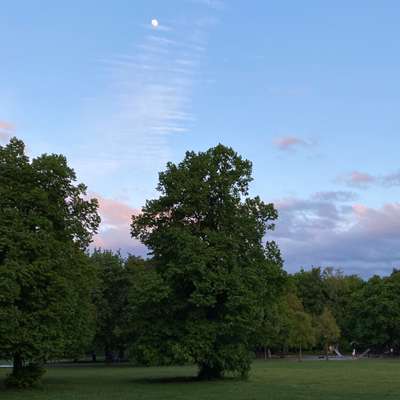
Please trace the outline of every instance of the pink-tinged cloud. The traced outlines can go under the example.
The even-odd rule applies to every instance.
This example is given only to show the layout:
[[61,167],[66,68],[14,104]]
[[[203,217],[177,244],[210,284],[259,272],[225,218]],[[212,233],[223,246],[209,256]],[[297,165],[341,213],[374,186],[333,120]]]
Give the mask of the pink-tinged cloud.
[[145,256],[147,252],[146,248],[139,242],[131,238],[130,231],[131,217],[138,214],[140,210],[131,206],[125,202],[92,194],[91,197],[97,198],[99,202],[99,211],[102,221],[99,232],[94,238],[93,243],[93,247],[100,247],[104,249],[116,250],[120,250],[124,253],[131,253],[137,255]]
[[6,141],[10,138],[12,134],[15,130],[15,126],[12,124],[8,122],[4,121],[0,121],[0,141]]
[[378,178],[374,176],[364,172],[356,171],[354,171],[350,173],[350,174],[339,177],[337,181],[342,182],[349,186],[354,187],[366,187],[379,182]]
[[127,224],[130,225],[132,215],[137,215],[141,210],[132,207],[126,203],[121,201],[103,197],[98,195],[93,196],[98,199],[99,203],[99,213],[102,218],[102,223],[109,226],[123,226]]
[[395,240],[398,238],[400,231],[400,203],[387,203],[379,209],[370,208],[359,204],[353,206],[354,215],[356,215],[357,221],[354,227],[357,231],[376,236],[377,240],[382,238]]
[[354,204],[352,207],[352,209],[354,213],[357,217],[362,218],[367,213],[369,209],[365,205],[361,204]]
[[294,149],[301,146],[307,146],[308,144],[307,142],[300,138],[293,136],[287,136],[283,137],[277,138],[274,141],[275,146],[280,150],[285,151],[289,150]]
[[319,200],[314,196],[309,199],[290,198],[275,202],[279,215],[275,231],[268,234],[267,240],[273,239],[278,242],[285,260],[285,268],[290,271],[296,271],[301,267],[308,268],[312,266],[331,266],[343,269],[347,273],[356,273],[366,276],[377,274],[387,274],[400,265],[400,202],[389,203],[377,208],[369,207],[363,204],[343,205],[341,198],[328,201],[324,195],[323,200]]
[[353,171],[350,176],[349,179],[350,182],[356,185],[365,184],[369,184],[374,182],[376,178],[371,175],[366,173],[355,171]]

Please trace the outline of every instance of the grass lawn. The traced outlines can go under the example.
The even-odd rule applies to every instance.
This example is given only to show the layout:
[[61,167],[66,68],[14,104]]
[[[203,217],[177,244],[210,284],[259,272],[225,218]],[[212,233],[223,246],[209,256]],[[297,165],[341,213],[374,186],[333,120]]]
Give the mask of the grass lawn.
[[[351,400],[356,399],[400,399],[400,361],[392,360],[332,361],[305,361],[301,363],[283,360],[281,361],[258,361],[254,363],[249,380],[245,382],[230,378],[214,382],[198,382],[192,379],[196,372],[195,368],[182,367],[136,368],[125,366],[108,367],[102,366],[62,367],[49,368],[42,387],[27,391],[5,390],[1,385],[0,392],[0,400],[50,400],[116,399],[120,400],[131,399],[140,400],[155,399],[172,400],[189,399],[193,400],[202,399],[206,400],[241,399],[249,400],[264,399],[294,400],[301,399],[322,399],[326,400],[337,399]],[[0,383],[8,371],[0,368]]]

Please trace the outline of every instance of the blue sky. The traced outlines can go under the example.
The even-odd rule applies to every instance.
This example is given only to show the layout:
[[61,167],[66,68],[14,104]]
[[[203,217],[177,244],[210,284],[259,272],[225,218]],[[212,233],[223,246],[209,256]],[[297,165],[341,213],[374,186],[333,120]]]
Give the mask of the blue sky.
[[[273,236],[281,246],[288,271],[313,265],[334,266],[366,276],[376,273],[386,273],[400,264],[400,180],[398,150],[400,142],[399,81],[400,54],[399,29],[400,3],[393,1],[290,1],[168,0],[106,1],[30,2],[14,0],[3,2],[0,14],[0,141],[14,134],[24,139],[31,155],[47,152],[64,153],[92,194],[99,196],[104,223],[95,244],[141,253],[145,250],[130,239],[128,231],[129,215],[139,209],[146,199],[154,196],[158,173],[168,160],[179,161],[187,150],[203,150],[220,142],[231,146],[254,163],[252,193],[276,204],[281,216]],[[151,27],[153,17],[160,21],[157,29]]]

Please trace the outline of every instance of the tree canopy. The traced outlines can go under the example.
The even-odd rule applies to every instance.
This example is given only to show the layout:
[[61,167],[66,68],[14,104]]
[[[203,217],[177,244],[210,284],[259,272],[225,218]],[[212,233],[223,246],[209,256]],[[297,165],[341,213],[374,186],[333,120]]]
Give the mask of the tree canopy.
[[42,363],[49,358],[79,352],[91,338],[94,327],[90,288],[93,280],[93,271],[84,252],[98,226],[97,201],[86,199],[86,187],[82,184],[75,184],[76,176],[63,156],[45,154],[30,161],[26,155],[24,143],[14,138],[5,146],[0,148],[0,357],[14,359],[14,378],[20,373],[24,366]]
[[268,258],[263,242],[267,230],[273,228],[273,222],[279,217],[272,203],[266,204],[258,197],[251,198],[248,193],[252,170],[251,162],[242,158],[230,148],[220,145],[205,152],[187,152],[183,161],[178,164],[168,163],[166,170],[159,175],[159,198],[147,201],[140,215],[132,217],[132,236],[139,239],[150,249],[156,267],[149,272],[148,285],[153,286],[148,294],[148,303],[142,296],[132,307],[134,321],[143,318],[139,311],[142,304],[153,309],[147,314],[147,333],[140,336],[137,343],[142,359],[157,348],[159,354],[171,360],[192,360],[199,366],[199,376],[207,378],[218,377],[228,370],[246,375],[250,366],[250,352],[255,341],[255,333],[262,320],[263,311],[266,305],[274,302],[283,281],[281,265]]

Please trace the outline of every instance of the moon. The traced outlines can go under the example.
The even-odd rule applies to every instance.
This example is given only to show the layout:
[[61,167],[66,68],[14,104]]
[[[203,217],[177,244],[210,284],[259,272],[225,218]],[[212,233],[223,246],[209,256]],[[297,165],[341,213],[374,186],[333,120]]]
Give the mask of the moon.
[[154,28],[158,28],[159,24],[159,21],[156,19],[152,19],[151,22],[152,27]]

